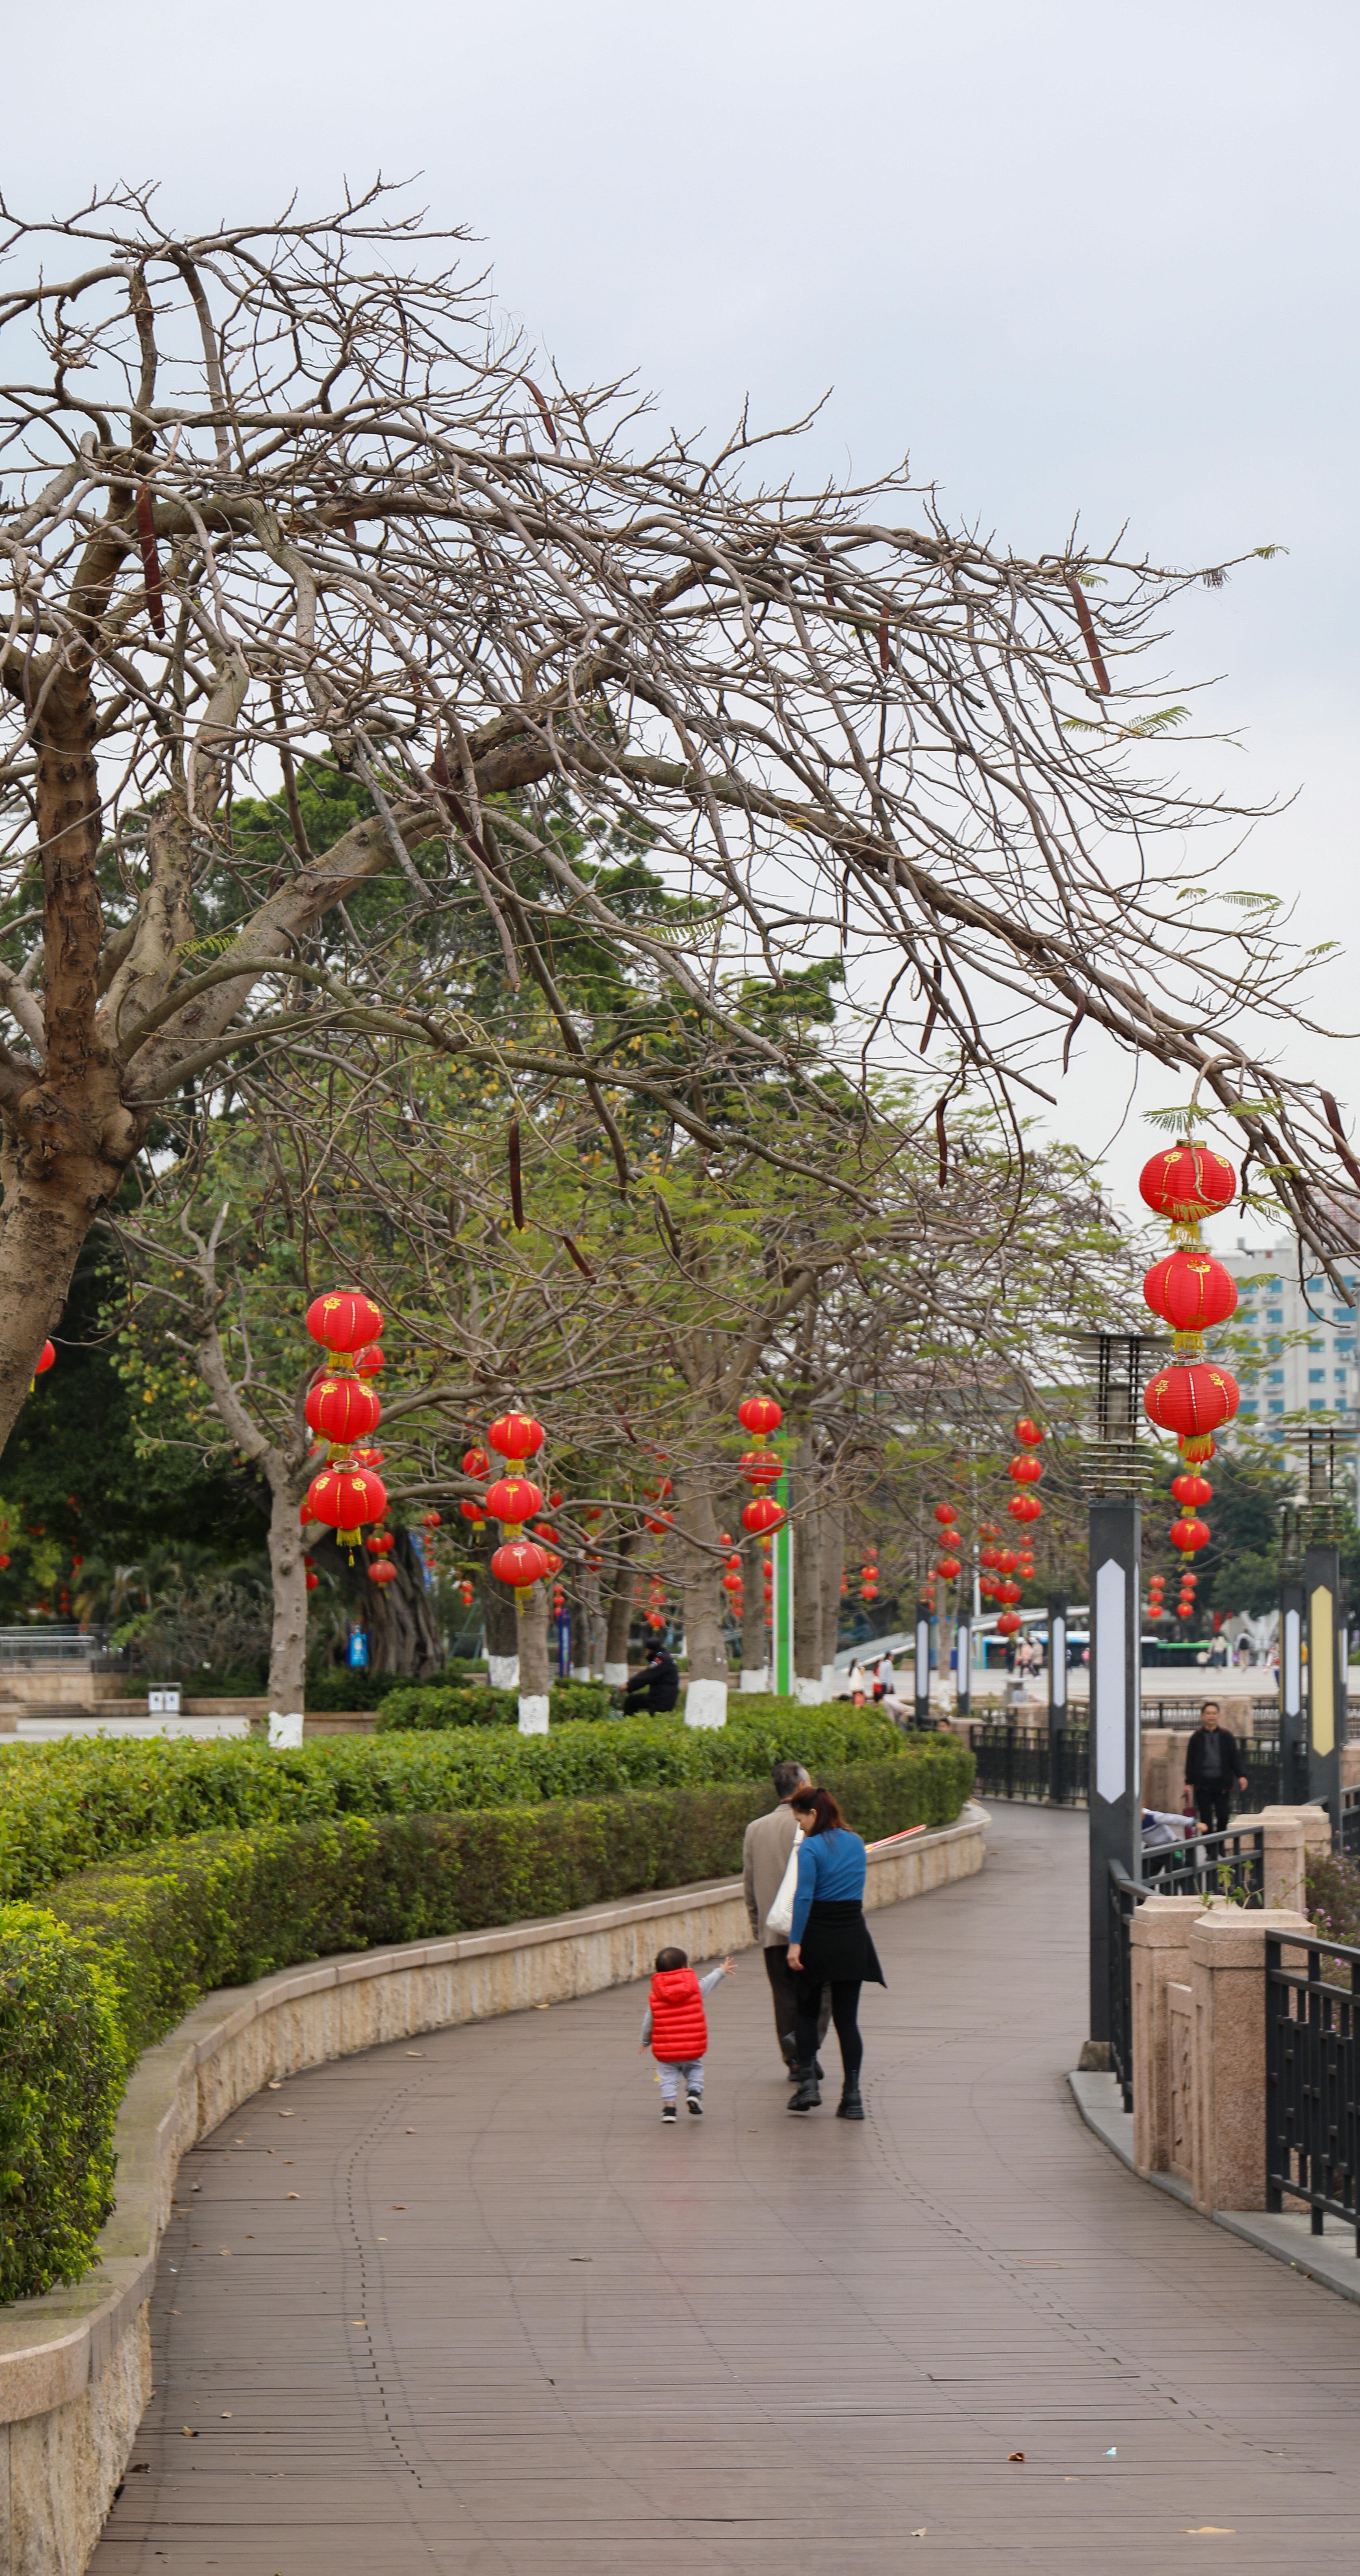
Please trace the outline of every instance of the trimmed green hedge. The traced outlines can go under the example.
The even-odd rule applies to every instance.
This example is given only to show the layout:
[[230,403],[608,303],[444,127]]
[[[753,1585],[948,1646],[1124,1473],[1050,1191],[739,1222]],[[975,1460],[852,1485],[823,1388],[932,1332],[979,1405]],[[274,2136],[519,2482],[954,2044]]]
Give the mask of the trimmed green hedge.
[[[518,1690],[483,1687],[452,1688],[443,1684],[411,1685],[387,1697],[378,1716],[376,1731],[439,1731],[470,1725],[518,1726]],[[550,1686],[550,1724],[601,1721],[610,1715],[610,1693],[604,1685],[567,1680]]]
[[722,1730],[687,1729],[677,1717],[568,1725],[534,1738],[498,1728],[466,1727],[445,1732],[338,1737],[283,1751],[256,1741],[65,1739],[50,1745],[9,1745],[0,1755],[0,1901],[37,1894],[58,1879],[110,1856],[208,1829],[353,1814],[443,1812],[758,1777],[780,1759],[799,1758],[813,1772],[924,1752],[972,1768],[951,1737],[906,1738],[887,1720],[845,1704],[753,1717],[742,1707]]
[[0,2303],[79,2280],[93,2257],[95,2239],[113,2204],[113,2125],[130,2058],[121,1984],[98,1946],[33,1906],[0,1906]]
[[[472,1931],[736,1872],[747,1822],[774,1804],[770,1782],[729,1779],[599,1798],[494,1806],[451,1814],[410,1813],[264,1821],[245,1830],[204,1832],[125,1855],[67,1877],[49,1891],[45,1907],[0,1906],[0,2298],[21,2297],[83,2276],[112,2201],[112,2127],[130,2061],[179,2022],[204,1992],[339,1951]],[[826,1776],[850,1822],[870,1840],[910,1825],[951,1822],[972,1783],[972,1756],[950,1739],[918,1739],[902,1756],[830,1769]]]

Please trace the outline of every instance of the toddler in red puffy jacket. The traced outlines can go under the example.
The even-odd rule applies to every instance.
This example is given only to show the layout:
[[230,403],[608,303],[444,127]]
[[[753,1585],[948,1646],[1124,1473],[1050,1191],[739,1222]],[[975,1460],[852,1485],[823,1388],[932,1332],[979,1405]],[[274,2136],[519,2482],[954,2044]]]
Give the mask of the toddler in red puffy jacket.
[[642,2027],[640,2054],[649,2044],[659,2067],[663,2122],[675,2124],[680,2077],[684,2077],[689,2113],[702,2115],[704,2065],[708,2037],[703,1998],[735,1965],[730,1956],[701,1979],[689,1965],[686,1952],[670,1946],[658,1952]]

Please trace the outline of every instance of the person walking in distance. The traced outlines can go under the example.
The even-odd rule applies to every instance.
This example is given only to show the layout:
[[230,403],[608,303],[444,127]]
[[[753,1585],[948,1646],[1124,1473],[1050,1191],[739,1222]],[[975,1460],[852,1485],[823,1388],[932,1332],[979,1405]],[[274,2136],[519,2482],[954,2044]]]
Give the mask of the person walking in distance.
[[1248,1785],[1236,1739],[1222,1724],[1219,1703],[1211,1701],[1202,1704],[1199,1725],[1188,1740],[1184,1778],[1192,1791],[1198,1820],[1206,1831],[1221,1832],[1227,1830],[1234,1782],[1239,1792],[1246,1792]]
[[700,2116],[703,2108],[704,2066],[708,2037],[703,1999],[725,1975],[733,1973],[734,1962],[730,1956],[700,1980],[681,1948],[667,1947],[658,1952],[642,2027],[640,2054],[649,2046],[659,2066],[663,2123],[675,2123],[679,2083],[683,2076],[690,2115]]
[[797,1976],[799,2000],[796,2028],[798,2088],[788,2103],[789,2111],[802,2114],[821,2103],[815,2058],[817,2009],[822,1982],[831,1984],[832,2011],[843,2065],[843,2090],[836,2116],[855,2121],[864,2120],[859,2081],[863,2050],[857,2023],[862,1982],[886,1983],[862,1910],[868,1858],[863,1840],[846,1826],[834,1796],[824,1786],[797,1790],[789,1803],[806,1832],[798,1850],[798,1881],[787,1967]]
[[[779,1803],[773,1810],[753,1820],[746,1829],[743,1852],[743,1891],[753,1938],[761,1947],[772,1996],[777,2040],[791,2081],[795,2080],[796,2053],[795,2026],[799,1993],[788,1968],[789,1933],[769,1928],[768,1915],[783,1881],[799,1828],[789,1803],[799,1789],[812,1786],[804,1767],[792,1761],[775,1765],[771,1776]],[[830,1995],[824,1989],[819,2003],[817,2044],[824,2038],[830,2017]]]

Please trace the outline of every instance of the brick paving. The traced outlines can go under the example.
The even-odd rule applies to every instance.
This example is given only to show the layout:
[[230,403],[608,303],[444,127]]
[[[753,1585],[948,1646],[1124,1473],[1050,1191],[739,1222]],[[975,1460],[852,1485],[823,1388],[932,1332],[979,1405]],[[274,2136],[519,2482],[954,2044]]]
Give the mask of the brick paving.
[[1085,1818],[998,1807],[984,1877],[874,1916],[889,1991],[865,1998],[867,2125],[787,2117],[763,1974],[751,1954],[712,1999],[706,2116],[663,2130],[649,2063],[636,2056],[640,1987],[385,2048],[309,2073],[257,2098],[185,2160],[153,2310],[156,2391],[92,2576],[430,2576],[638,2576],[680,2568],[705,2576],[875,2576],[907,2566],[1164,2576],[1223,2552],[1238,2570],[1354,2571],[1360,2555],[1360,2311],[1133,2179],[1082,2125],[1063,2084],[1084,2032]]

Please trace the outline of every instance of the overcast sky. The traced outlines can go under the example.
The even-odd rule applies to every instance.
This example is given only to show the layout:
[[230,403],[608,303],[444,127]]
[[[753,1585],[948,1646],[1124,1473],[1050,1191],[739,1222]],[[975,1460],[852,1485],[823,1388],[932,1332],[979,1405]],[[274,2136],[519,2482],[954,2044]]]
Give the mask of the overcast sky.
[[[232,9],[146,0],[132,14],[79,0],[59,13],[12,9],[6,28],[5,201],[33,216],[70,207],[92,185],[159,177],[169,225],[269,213],[295,189],[314,212],[374,174],[417,175],[430,212],[480,234],[502,304],[577,383],[636,368],[668,422],[726,430],[748,392],[758,421],[790,417],[831,387],[809,466],[869,476],[909,451],[917,475],[939,479],[946,508],[1030,552],[1060,543],[1074,515],[1095,544],[1129,521],[1129,542],[1164,562],[1207,562],[1272,539],[1291,551],[1184,605],[1168,669],[1176,681],[1223,673],[1211,704],[1246,746],[1220,754],[1224,788],[1242,802],[1296,795],[1289,814],[1261,828],[1241,882],[1299,893],[1301,936],[1342,938],[1351,955],[1317,986],[1323,1017],[1357,1026],[1355,357],[1357,10],[1308,0],[1142,0],[1138,8],[1021,0],[689,0],[685,7],[579,0],[572,6],[236,0]],[[1095,1049],[1062,1100],[1062,1130],[1096,1150],[1117,1119],[1128,1074]],[[1360,1124],[1360,1055],[1296,1041],[1291,1068],[1330,1081]],[[1109,1168],[1123,1197],[1152,1139],[1136,1115]],[[1174,1096],[1154,1067],[1145,1099]]]

